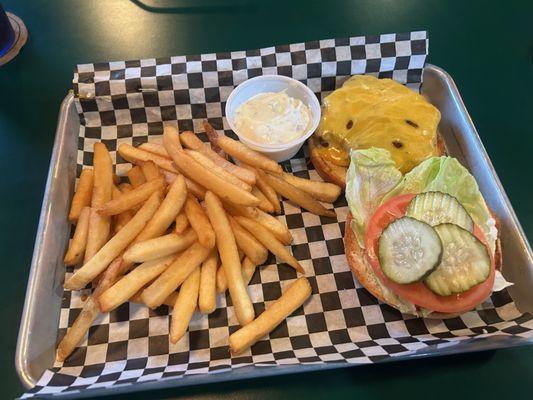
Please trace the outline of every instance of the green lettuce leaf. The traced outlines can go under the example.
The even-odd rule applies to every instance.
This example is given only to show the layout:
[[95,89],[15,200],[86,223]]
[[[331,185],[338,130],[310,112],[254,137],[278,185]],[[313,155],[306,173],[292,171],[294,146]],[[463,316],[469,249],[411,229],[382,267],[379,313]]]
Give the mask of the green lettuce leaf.
[[402,174],[396,167],[387,150],[378,148],[372,148],[368,149],[351,151],[351,162],[347,172],[346,189],[346,198],[353,218],[352,225],[356,238],[360,247],[364,248],[364,241],[366,228],[366,224],[379,204],[384,195],[394,188],[402,178]]
[[478,225],[485,235],[490,247],[494,252],[497,233],[495,226],[495,222],[490,213],[475,179],[466,168],[461,165],[455,158],[443,156],[444,157],[433,157],[426,160],[405,175],[395,188],[382,198],[382,203],[393,197],[398,195],[410,193],[419,193],[429,191],[439,191],[452,195],[463,205],[474,221]]

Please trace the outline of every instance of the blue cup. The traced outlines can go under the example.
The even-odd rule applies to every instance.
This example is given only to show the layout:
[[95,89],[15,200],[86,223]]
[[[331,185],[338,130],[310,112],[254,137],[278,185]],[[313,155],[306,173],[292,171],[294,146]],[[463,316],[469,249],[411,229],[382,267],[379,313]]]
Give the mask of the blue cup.
[[1,4],[0,5],[0,58],[4,55],[10,50],[13,45],[15,41],[15,34],[10,22]]

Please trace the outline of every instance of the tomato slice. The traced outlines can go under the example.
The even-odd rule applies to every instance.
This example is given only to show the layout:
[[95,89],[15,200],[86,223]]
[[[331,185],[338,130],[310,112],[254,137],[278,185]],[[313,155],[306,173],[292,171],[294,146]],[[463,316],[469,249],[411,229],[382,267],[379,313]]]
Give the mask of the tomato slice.
[[484,235],[477,225],[474,226],[474,234],[488,249],[491,259],[491,271],[487,280],[462,293],[448,296],[439,296],[427,288],[423,282],[408,284],[399,284],[392,281],[383,274],[377,255],[379,238],[385,227],[395,220],[404,216],[409,203],[416,194],[407,194],[394,197],[378,208],[368,223],[365,240],[367,258],[375,273],[384,284],[397,295],[420,307],[439,312],[448,313],[459,313],[468,311],[474,308],[490,295],[495,279],[494,257],[488,245]]

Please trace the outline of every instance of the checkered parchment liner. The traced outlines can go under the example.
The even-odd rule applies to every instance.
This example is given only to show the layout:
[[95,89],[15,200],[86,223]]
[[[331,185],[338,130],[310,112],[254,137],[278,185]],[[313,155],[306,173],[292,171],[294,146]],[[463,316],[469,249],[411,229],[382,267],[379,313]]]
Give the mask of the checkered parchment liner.
[[[220,372],[247,365],[268,366],[285,364],[339,362],[346,363],[373,363],[432,345],[450,346],[464,339],[500,334],[530,337],[533,327],[532,316],[519,314],[506,290],[496,293],[476,310],[446,321],[426,320],[406,316],[376,300],[352,277],[343,249],[343,235],[348,207],[343,197],[334,205],[338,219],[318,217],[283,201],[283,214],[278,217],[286,222],[294,237],[292,252],[303,266],[314,291],[311,299],[265,338],[239,357],[230,357],[227,337],[239,328],[229,299],[219,295],[217,310],[207,317],[196,313],[184,338],[174,345],[169,342],[169,308],[164,306],[152,311],[140,304],[126,303],[108,315],[101,315],[90,331],[87,339],[66,362],[46,371],[36,387],[24,396],[78,392],[82,390],[177,378],[187,375]],[[121,143],[140,144],[147,141],[159,140],[164,124],[177,124],[179,130],[203,131],[202,122],[205,118],[218,130],[233,136],[224,118],[225,101],[234,87],[248,78],[264,74],[279,74],[293,77],[308,85],[320,98],[340,85],[347,76],[363,73],[392,78],[415,89],[419,88],[428,45],[426,32],[405,33],[316,41],[244,51],[119,62],[78,65],[74,75],[74,86],[81,123],[77,160],[78,176],[82,167],[92,165],[93,143],[103,141],[116,159],[116,172],[121,175],[131,166],[115,152]],[[271,256],[266,263],[256,271],[249,288],[256,314],[260,314],[296,277],[294,270]],[[82,308],[85,292],[66,292],[62,304],[58,340],[63,336]],[[319,179],[304,148],[294,159],[283,164],[285,169],[299,176]]]

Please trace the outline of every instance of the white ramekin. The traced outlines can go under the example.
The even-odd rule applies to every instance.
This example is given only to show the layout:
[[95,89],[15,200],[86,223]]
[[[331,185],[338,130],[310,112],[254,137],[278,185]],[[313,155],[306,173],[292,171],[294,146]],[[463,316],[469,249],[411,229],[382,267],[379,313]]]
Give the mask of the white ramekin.
[[[321,111],[319,102],[315,94],[304,84],[292,78],[279,75],[263,75],[245,81],[235,88],[230,94],[226,103],[225,110],[226,117],[229,125],[241,141],[253,149],[279,162],[287,160],[291,158],[299,151],[306,139],[310,137],[317,128],[320,120]],[[285,89],[288,96],[301,100],[304,104],[308,106],[312,114],[312,121],[309,125],[308,130],[300,137],[289,142],[281,144],[267,144],[255,142],[244,136],[236,129],[234,121],[236,111],[240,105],[259,93],[272,92],[279,92]]]

